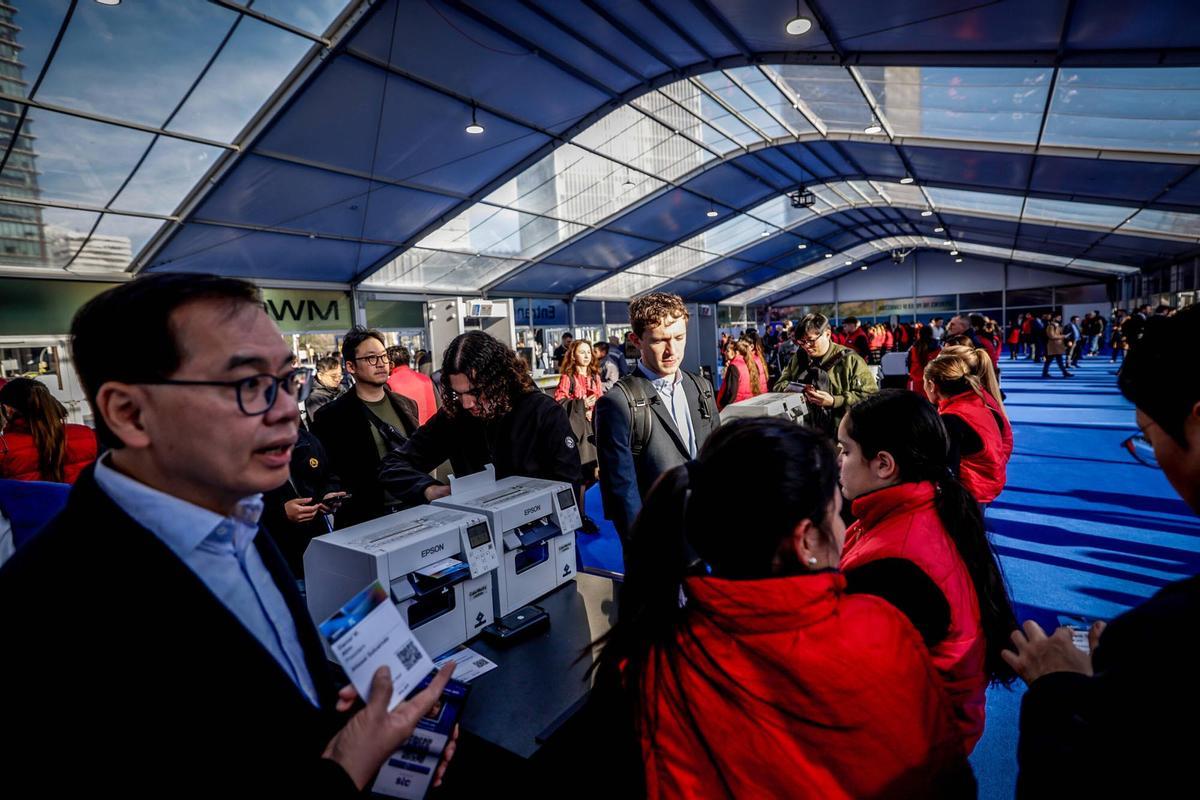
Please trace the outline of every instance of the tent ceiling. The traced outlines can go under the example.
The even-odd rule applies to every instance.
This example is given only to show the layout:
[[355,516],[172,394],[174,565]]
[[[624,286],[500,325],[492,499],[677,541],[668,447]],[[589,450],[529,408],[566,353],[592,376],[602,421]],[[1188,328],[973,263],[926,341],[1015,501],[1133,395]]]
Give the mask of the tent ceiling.
[[[115,8],[50,0],[17,6],[20,70],[2,81],[8,121],[0,214],[41,232],[42,260],[0,257],[3,265],[61,270],[194,269],[267,278],[330,280],[415,291],[538,293],[622,298],[655,286],[670,286],[696,299],[744,298],[752,285],[781,280],[812,262],[796,258],[801,237],[815,258],[900,237],[944,248],[937,225],[959,246],[993,247],[1033,266],[1052,258],[1108,274],[1161,263],[1197,251],[1200,184],[1200,6],[1190,2],[1160,2],[1150,14],[1096,0],[933,1],[915,7],[880,1],[801,3],[817,27],[799,40],[782,32],[793,0],[521,0],[385,0],[369,8],[356,0],[129,2]],[[804,183],[821,198],[808,217],[796,217],[783,195]],[[464,133],[473,113],[485,132]]]

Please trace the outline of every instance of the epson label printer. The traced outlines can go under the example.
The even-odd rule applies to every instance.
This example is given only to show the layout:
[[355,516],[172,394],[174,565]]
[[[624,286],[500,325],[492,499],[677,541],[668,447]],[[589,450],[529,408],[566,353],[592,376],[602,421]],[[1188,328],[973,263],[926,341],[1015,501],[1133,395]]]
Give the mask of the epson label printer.
[[766,393],[726,406],[721,412],[722,421],[746,417],[781,417],[803,424],[808,413],[808,406],[803,394],[796,392],[785,392],[781,393]]
[[500,562],[485,515],[425,505],[392,514],[313,539],[304,553],[304,564],[307,604],[315,624],[320,624],[374,579],[390,589],[392,600],[424,648],[433,656],[443,653],[472,638],[493,621],[493,577]]
[[497,617],[504,616],[546,594],[561,584],[573,579],[576,571],[575,534],[581,524],[581,514],[576,502],[574,488],[568,483],[515,476],[496,481],[493,465],[487,465],[482,472],[460,478],[451,476],[451,495],[434,501],[433,505],[458,509],[487,518],[498,552],[502,554],[496,582],[494,612]]

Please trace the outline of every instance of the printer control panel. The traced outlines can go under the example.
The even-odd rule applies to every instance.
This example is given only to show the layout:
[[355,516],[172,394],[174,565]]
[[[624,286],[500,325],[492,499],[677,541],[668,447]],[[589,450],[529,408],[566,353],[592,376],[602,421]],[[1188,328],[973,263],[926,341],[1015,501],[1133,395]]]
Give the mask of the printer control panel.
[[486,521],[480,521],[461,530],[463,551],[466,555],[472,578],[477,578],[500,567],[499,557]]
[[573,533],[578,530],[581,524],[580,511],[576,504],[574,488],[567,488],[556,492],[556,498],[560,513],[561,528],[564,533]]

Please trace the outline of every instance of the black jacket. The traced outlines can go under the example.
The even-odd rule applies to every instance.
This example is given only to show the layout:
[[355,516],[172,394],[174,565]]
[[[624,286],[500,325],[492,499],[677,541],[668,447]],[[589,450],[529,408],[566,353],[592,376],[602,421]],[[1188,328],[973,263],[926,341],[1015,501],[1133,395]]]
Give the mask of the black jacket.
[[448,459],[456,476],[463,476],[481,471],[490,463],[494,465],[498,479],[515,475],[561,481],[576,484],[582,479],[578,448],[565,411],[541,391],[532,391],[518,397],[509,412],[498,419],[485,421],[461,411],[452,417],[442,408],[420,428],[402,448],[389,454],[381,465],[379,479],[397,499],[409,506],[425,502],[424,489],[439,482],[427,474]]
[[1189,732],[1200,712],[1200,694],[1196,687],[1197,622],[1200,618],[1200,575],[1168,585],[1149,600],[1114,619],[1105,630],[1093,655],[1094,678],[1075,673],[1052,673],[1035,680],[1022,700],[1017,797],[1165,797],[1194,795],[1195,735]]
[[[600,485],[606,518],[610,519],[623,539],[642,505],[642,498],[661,474],[689,460],[691,456],[669,412],[660,401],[652,385],[636,368],[631,375],[621,379],[621,383],[637,379],[645,382],[647,396],[651,397],[652,422],[651,435],[643,451],[635,458],[632,451],[633,424],[628,399],[618,384],[597,402],[594,412],[596,445],[600,470]],[[721,424],[711,385],[706,378],[684,374],[681,385],[687,397],[698,452],[707,438]]]
[[311,425],[318,411],[329,403],[341,396],[344,392],[340,385],[332,389],[316,382],[305,403],[305,411],[307,419]]
[[[379,517],[387,512],[383,489],[378,478],[380,459],[372,430],[372,413],[352,389],[327,405],[318,413],[312,429],[326,451],[333,470],[341,480],[341,488],[353,496],[341,506],[335,517],[336,527],[340,529]],[[405,427],[400,433],[405,439],[418,429],[418,411],[415,402],[385,388],[385,394],[391,401]]]
[[0,776],[0,796],[17,797],[42,796],[65,775],[77,776],[91,791],[127,797],[228,795],[234,786],[238,795],[269,797],[344,797],[358,794],[342,767],[320,756],[341,723],[334,712],[335,689],[317,634],[291,575],[269,535],[260,529],[254,543],[292,615],[321,706],[314,707],[266,649],[159,538],[129,517],[98,487],[90,466],[74,484],[65,509],[0,570],[0,608],[5,609],[7,646],[0,662],[0,713],[9,734]]
[[274,538],[292,572],[298,577],[303,577],[303,555],[310,539],[329,533],[324,516],[319,514],[308,523],[294,523],[288,520],[284,505],[295,498],[310,497],[318,503],[327,493],[341,491],[338,477],[333,473],[326,453],[319,440],[301,427],[291,460],[289,480],[276,489],[264,494],[264,507],[261,522]]

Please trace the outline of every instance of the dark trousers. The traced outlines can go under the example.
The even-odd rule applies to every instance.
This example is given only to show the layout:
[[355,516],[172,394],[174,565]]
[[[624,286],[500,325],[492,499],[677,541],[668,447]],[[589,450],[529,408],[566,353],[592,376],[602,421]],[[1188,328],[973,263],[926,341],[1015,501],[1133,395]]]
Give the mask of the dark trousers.
[[1064,363],[1064,359],[1062,354],[1058,354],[1053,356],[1047,355],[1044,364],[1043,377],[1049,377],[1049,371],[1052,360],[1056,362],[1065,377],[1069,373]]

